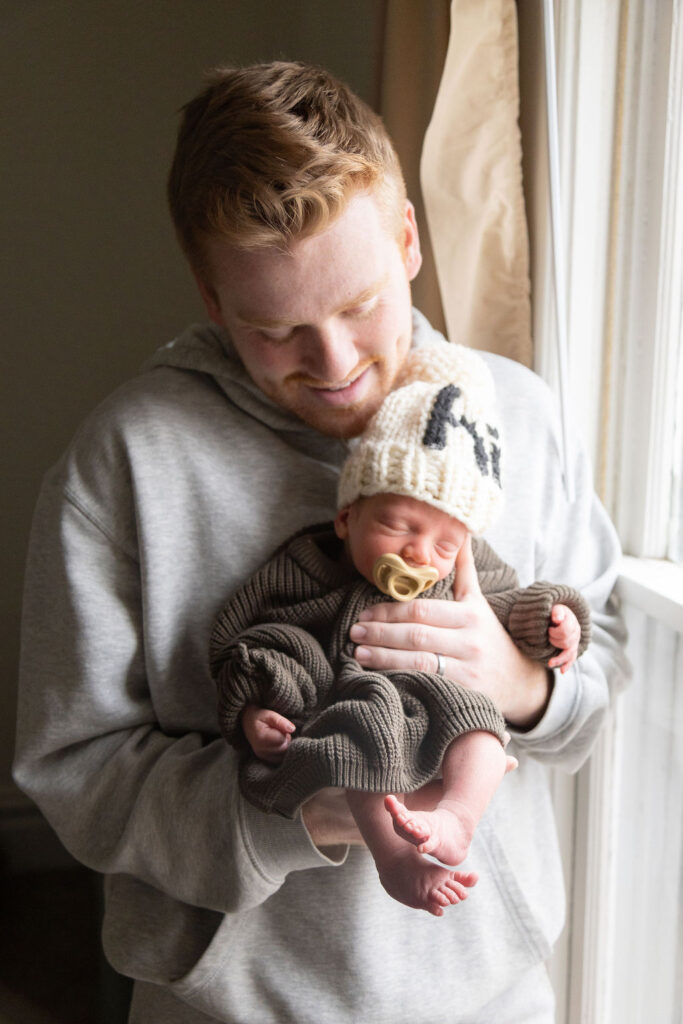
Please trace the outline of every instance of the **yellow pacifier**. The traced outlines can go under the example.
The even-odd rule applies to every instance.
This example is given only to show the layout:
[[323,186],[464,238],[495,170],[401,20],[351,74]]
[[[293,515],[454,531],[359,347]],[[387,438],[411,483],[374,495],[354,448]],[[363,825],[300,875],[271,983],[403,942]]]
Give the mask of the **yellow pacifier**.
[[399,601],[408,601],[415,598],[435,584],[438,579],[438,571],[432,566],[410,566],[399,556],[395,554],[383,554],[377,559],[373,567],[373,580],[380,591]]

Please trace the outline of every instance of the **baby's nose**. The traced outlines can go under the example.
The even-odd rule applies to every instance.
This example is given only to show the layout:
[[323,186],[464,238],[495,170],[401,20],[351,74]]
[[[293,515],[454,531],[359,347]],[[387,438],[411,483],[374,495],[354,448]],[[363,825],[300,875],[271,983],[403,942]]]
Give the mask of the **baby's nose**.
[[412,541],[408,544],[404,546],[402,556],[407,563],[421,566],[430,564],[431,548],[426,541]]

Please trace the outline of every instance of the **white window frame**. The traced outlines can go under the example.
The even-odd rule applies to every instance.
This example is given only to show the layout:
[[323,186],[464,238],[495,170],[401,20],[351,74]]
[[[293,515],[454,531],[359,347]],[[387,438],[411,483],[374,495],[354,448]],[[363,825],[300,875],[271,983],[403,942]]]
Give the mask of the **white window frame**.
[[[680,484],[671,473],[678,441],[671,427],[676,421],[681,429],[680,352],[683,299],[683,13],[680,0],[660,0],[656,3],[630,0],[624,13],[627,20],[624,60],[624,112],[621,147],[615,170],[620,199],[615,212],[613,335],[614,356],[607,385],[616,398],[611,404],[606,443],[605,500],[614,517],[626,551],[631,555],[662,559],[672,555],[673,540],[669,527]],[[639,443],[634,445],[634,424],[639,423]]]
[[[674,421],[682,431],[683,359],[669,339],[682,334],[683,297],[683,0],[555,0],[561,167],[566,251],[570,406],[594,463],[598,488],[618,528],[625,552],[635,557],[672,558],[672,539],[667,525],[680,494],[680,479],[670,473],[683,444],[671,429]],[[541,130],[535,149],[537,171],[533,257],[535,368],[553,386],[558,387],[544,138]]]
[[[681,148],[681,105],[683,101],[682,0],[555,0],[558,108],[567,285],[570,408],[596,467],[597,483],[631,558],[625,558],[618,590],[624,600],[675,631],[683,632],[683,566],[660,561],[672,550],[667,525],[681,486],[669,471],[682,439],[672,437],[671,425],[683,394],[681,359],[668,340],[681,330],[683,266],[683,179]],[[558,1001],[558,1024],[609,1024],[616,901],[614,863],[623,733],[617,706],[589,762],[576,779],[556,774],[553,790],[569,888],[569,921],[550,968]],[[553,386],[557,386],[553,285],[543,119],[536,117],[531,219],[536,370]],[[541,3],[534,0],[537,22],[541,24]],[[542,69],[541,44],[534,58]]]

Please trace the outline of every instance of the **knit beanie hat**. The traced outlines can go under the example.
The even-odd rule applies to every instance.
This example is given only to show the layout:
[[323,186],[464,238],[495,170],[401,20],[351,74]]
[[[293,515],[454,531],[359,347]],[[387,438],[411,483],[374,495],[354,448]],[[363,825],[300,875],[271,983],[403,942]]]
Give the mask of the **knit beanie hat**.
[[429,504],[460,520],[473,534],[482,534],[490,525],[503,507],[500,470],[501,440],[492,376],[483,359],[473,350],[446,340],[415,350],[408,356],[395,389],[385,399],[354,446],[342,468],[338,492],[338,507],[345,507],[361,496],[390,493],[409,496]]

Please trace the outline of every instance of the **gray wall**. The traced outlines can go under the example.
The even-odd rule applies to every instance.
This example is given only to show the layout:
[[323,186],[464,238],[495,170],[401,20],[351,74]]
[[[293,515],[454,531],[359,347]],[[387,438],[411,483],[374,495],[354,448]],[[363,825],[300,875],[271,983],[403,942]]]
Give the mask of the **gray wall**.
[[21,581],[32,508],[43,472],[60,454],[84,414],[121,381],[132,374],[151,351],[203,314],[188,272],[178,250],[165,207],[165,179],[173,147],[179,107],[199,89],[203,70],[216,64],[285,57],[324,63],[372,103],[375,81],[375,51],[380,3],[376,0],[83,0],[9,0],[0,3],[0,64],[3,70],[4,107],[1,216],[4,242],[2,411],[5,422],[2,449],[3,536],[0,713],[0,820],[23,806],[9,780],[13,745]]

